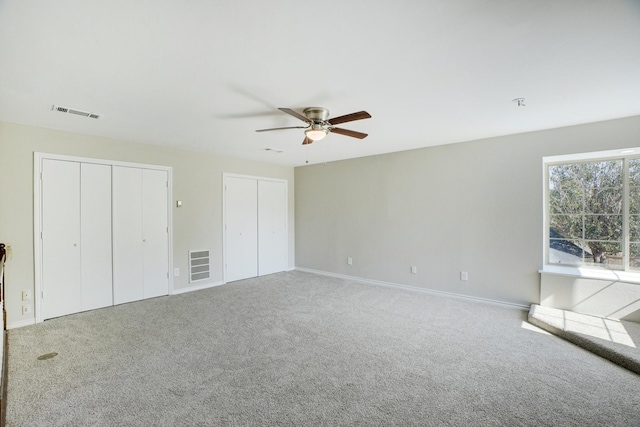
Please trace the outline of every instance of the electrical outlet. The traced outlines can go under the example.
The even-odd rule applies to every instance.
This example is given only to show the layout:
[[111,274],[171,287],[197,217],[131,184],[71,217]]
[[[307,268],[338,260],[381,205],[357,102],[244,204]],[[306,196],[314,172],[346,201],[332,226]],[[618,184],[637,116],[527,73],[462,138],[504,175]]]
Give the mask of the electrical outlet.
[[352,265],[353,263],[353,259],[350,257],[348,257],[347,260],[348,265]]
[[413,274],[417,274],[417,266],[411,266],[411,273]]
[[22,314],[24,315],[32,313],[32,306],[28,304],[22,306]]
[[180,268],[174,268],[174,276],[176,277],[180,276]]
[[22,293],[22,299],[23,301],[27,301],[32,299],[32,294],[31,290],[23,290]]
[[468,281],[468,272],[464,271],[461,271],[460,274],[460,280],[463,281]]

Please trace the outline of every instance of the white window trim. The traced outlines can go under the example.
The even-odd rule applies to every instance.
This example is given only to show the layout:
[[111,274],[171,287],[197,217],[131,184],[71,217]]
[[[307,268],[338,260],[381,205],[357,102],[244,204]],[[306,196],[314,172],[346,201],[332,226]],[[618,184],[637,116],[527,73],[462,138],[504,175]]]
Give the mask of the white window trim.
[[640,284],[640,273],[618,270],[597,269],[572,266],[563,266],[546,264],[542,270],[539,270],[539,273],[572,277],[578,279],[592,279],[609,281],[614,282],[621,282],[635,284]]
[[[640,271],[616,270],[586,266],[565,266],[548,263],[549,255],[549,243],[548,208],[549,202],[548,179],[548,166],[555,164],[561,164],[575,162],[585,162],[595,160],[601,160],[620,159],[635,156],[640,156],[640,147],[632,147],[623,149],[543,157],[542,161],[543,197],[543,250],[542,269],[538,273],[560,275],[578,278],[617,281],[628,283],[640,284]],[[628,199],[628,187],[625,185],[625,203]],[[628,234],[626,227],[624,233]]]

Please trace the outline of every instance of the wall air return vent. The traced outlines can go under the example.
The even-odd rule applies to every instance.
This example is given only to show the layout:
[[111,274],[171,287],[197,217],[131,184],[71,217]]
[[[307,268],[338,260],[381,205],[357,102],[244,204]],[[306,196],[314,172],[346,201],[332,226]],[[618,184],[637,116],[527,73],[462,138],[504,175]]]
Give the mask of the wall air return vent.
[[99,114],[83,111],[66,107],[59,106],[53,105],[52,110],[58,112],[72,114],[90,118],[98,119],[100,116]]
[[210,279],[210,250],[201,250],[199,251],[189,251],[189,259],[190,283]]

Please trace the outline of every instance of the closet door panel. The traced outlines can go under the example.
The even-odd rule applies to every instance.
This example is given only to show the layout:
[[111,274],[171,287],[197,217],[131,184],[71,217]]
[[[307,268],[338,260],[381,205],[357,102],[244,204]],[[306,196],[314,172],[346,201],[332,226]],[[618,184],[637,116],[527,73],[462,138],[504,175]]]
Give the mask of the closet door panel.
[[81,217],[80,221],[81,233],[81,272],[82,294],[82,310],[89,310],[113,305],[112,270],[112,242],[111,213],[111,166],[83,163],[81,167]]
[[41,195],[42,223],[42,281],[43,301],[42,312],[43,320],[82,311],[81,290],[81,277],[80,252],[81,248],[80,231],[80,164],[76,162],[43,159],[42,164],[42,191]]
[[119,304],[144,299],[144,292],[142,214],[142,170],[137,168],[113,166],[113,214],[112,218],[113,226],[113,290],[114,304]]
[[258,185],[258,260],[260,276],[273,273],[285,271],[287,267],[287,212],[286,183],[282,182],[259,180]]
[[144,299],[168,294],[168,211],[167,189],[168,175],[166,171],[144,169],[142,176],[142,197],[143,203],[142,212],[143,241]]
[[257,276],[258,272],[257,256],[258,252],[257,207],[257,181],[253,179],[226,177],[225,182],[225,229],[226,237],[225,241],[226,249],[225,259],[226,269],[225,280],[229,282]]

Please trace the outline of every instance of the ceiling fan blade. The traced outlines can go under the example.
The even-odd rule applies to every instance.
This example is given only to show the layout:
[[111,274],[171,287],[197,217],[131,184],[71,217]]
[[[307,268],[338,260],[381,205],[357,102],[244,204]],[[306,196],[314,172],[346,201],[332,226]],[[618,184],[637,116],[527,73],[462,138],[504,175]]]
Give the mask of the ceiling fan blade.
[[305,140],[304,138],[302,145],[305,145],[313,143],[313,142],[314,141],[309,138],[305,136]]
[[359,112],[353,113],[333,118],[326,121],[333,125],[352,121],[364,119],[371,118],[371,115],[365,111],[361,111]]
[[281,111],[299,119],[305,122],[310,123],[310,120],[306,117],[302,115],[291,109],[287,108],[277,108]]
[[331,133],[336,133],[356,138],[363,139],[368,136],[368,134],[350,130],[339,128],[335,128],[335,127],[330,129]]
[[277,130],[290,129],[303,129],[308,127],[306,126],[295,126],[291,127],[283,127],[273,128],[261,129],[255,131],[257,132],[261,132]]

